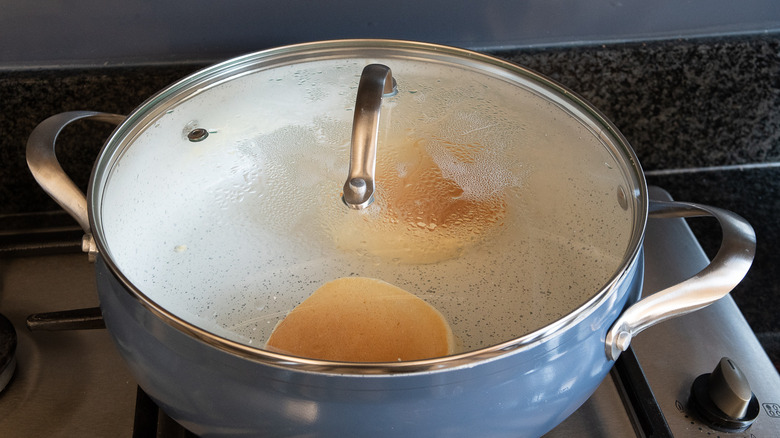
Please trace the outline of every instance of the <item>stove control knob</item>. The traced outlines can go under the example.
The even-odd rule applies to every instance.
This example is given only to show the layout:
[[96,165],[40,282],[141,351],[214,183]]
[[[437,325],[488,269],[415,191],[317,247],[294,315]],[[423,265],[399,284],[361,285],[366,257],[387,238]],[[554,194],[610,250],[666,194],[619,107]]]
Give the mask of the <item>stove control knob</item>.
[[690,395],[689,404],[692,409],[703,421],[714,429],[727,432],[743,431],[751,425],[759,413],[759,404],[745,376],[733,360],[724,357],[719,362],[714,371],[709,374],[704,374],[695,379]]

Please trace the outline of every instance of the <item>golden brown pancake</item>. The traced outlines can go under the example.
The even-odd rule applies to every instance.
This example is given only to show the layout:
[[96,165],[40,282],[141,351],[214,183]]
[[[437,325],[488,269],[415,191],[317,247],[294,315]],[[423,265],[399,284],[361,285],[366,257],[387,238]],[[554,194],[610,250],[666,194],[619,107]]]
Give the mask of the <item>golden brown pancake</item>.
[[421,299],[395,286],[380,280],[361,277],[345,277],[326,283],[294,309],[275,328],[266,345],[269,350],[309,358],[338,361],[359,362],[390,362],[414,360],[443,356],[454,353],[454,338],[450,327],[441,313]]
[[398,142],[378,156],[376,202],[363,214],[350,214],[334,229],[333,237],[338,247],[346,250],[369,253],[389,261],[411,264],[427,264],[455,258],[466,248],[484,240],[487,235],[502,225],[507,213],[503,181],[493,175],[496,165],[495,158],[479,145],[456,144],[439,141],[429,151],[424,141],[407,141]]

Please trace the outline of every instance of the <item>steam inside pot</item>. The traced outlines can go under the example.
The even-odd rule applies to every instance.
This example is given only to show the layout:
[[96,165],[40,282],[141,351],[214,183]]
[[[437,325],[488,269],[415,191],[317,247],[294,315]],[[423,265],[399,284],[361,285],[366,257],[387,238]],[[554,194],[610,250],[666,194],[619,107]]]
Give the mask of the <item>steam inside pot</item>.
[[[442,313],[466,351],[517,338],[551,323],[582,306],[614,276],[626,256],[634,225],[635,186],[622,154],[599,125],[564,98],[522,75],[463,63],[434,62],[405,55],[366,60],[341,57],[299,59],[213,78],[150,102],[139,118],[137,130],[117,139],[108,174],[94,189],[101,200],[96,229],[116,266],[144,296],[177,317],[227,339],[262,348],[278,323],[322,284],[338,278],[359,276],[383,280],[424,300]],[[391,65],[399,87],[398,95],[384,99],[379,129],[376,202],[359,213],[343,206],[340,196],[347,168],[357,77],[369,61]],[[211,132],[203,142],[191,143],[186,134],[197,126]]]

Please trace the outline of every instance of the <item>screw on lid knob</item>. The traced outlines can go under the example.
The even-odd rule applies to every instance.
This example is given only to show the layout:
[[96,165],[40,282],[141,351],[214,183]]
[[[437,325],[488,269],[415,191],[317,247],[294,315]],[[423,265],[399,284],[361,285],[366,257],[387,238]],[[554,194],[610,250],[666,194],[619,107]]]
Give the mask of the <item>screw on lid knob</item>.
[[747,378],[732,359],[724,357],[719,362],[712,373],[701,375],[694,381],[689,401],[691,407],[705,423],[717,430],[732,432],[745,430],[752,424],[759,412],[759,404],[751,389]]

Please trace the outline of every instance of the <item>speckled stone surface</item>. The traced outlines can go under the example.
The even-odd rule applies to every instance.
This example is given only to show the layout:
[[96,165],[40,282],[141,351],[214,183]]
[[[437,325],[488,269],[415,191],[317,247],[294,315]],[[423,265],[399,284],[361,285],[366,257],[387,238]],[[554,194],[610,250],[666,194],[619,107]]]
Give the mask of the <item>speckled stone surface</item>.
[[505,58],[539,72],[563,84],[595,105],[623,132],[639,156],[645,170],[699,167],[777,161],[780,157],[780,36],[767,36],[759,38],[698,41],[673,41],[600,47],[505,53]]
[[[748,37],[700,40],[684,40],[591,47],[579,47],[501,52],[497,55],[547,75],[589,100],[619,127],[636,151],[643,166],[650,174],[647,182],[666,188],[676,199],[707,203],[736,211],[752,222],[758,234],[758,252],[754,266],[744,283],[732,294],[748,320],[777,364],[780,341],[780,275],[777,271],[780,261],[775,250],[780,243],[777,228],[780,210],[780,146],[780,35],[772,34]],[[44,118],[62,111],[85,109],[126,114],[162,87],[201,67],[196,65],[158,67],[109,68],[92,70],[0,72],[0,215],[53,210],[58,208],[39,188],[27,170],[24,155],[26,139],[33,127]],[[84,189],[97,152],[112,128],[95,122],[83,122],[67,128],[62,134],[58,152],[64,167]],[[693,220],[692,226],[710,255],[717,246],[720,231],[705,219],[700,224]],[[721,169],[715,166],[758,165],[745,170]],[[678,173],[664,174],[668,169],[684,169]]]

